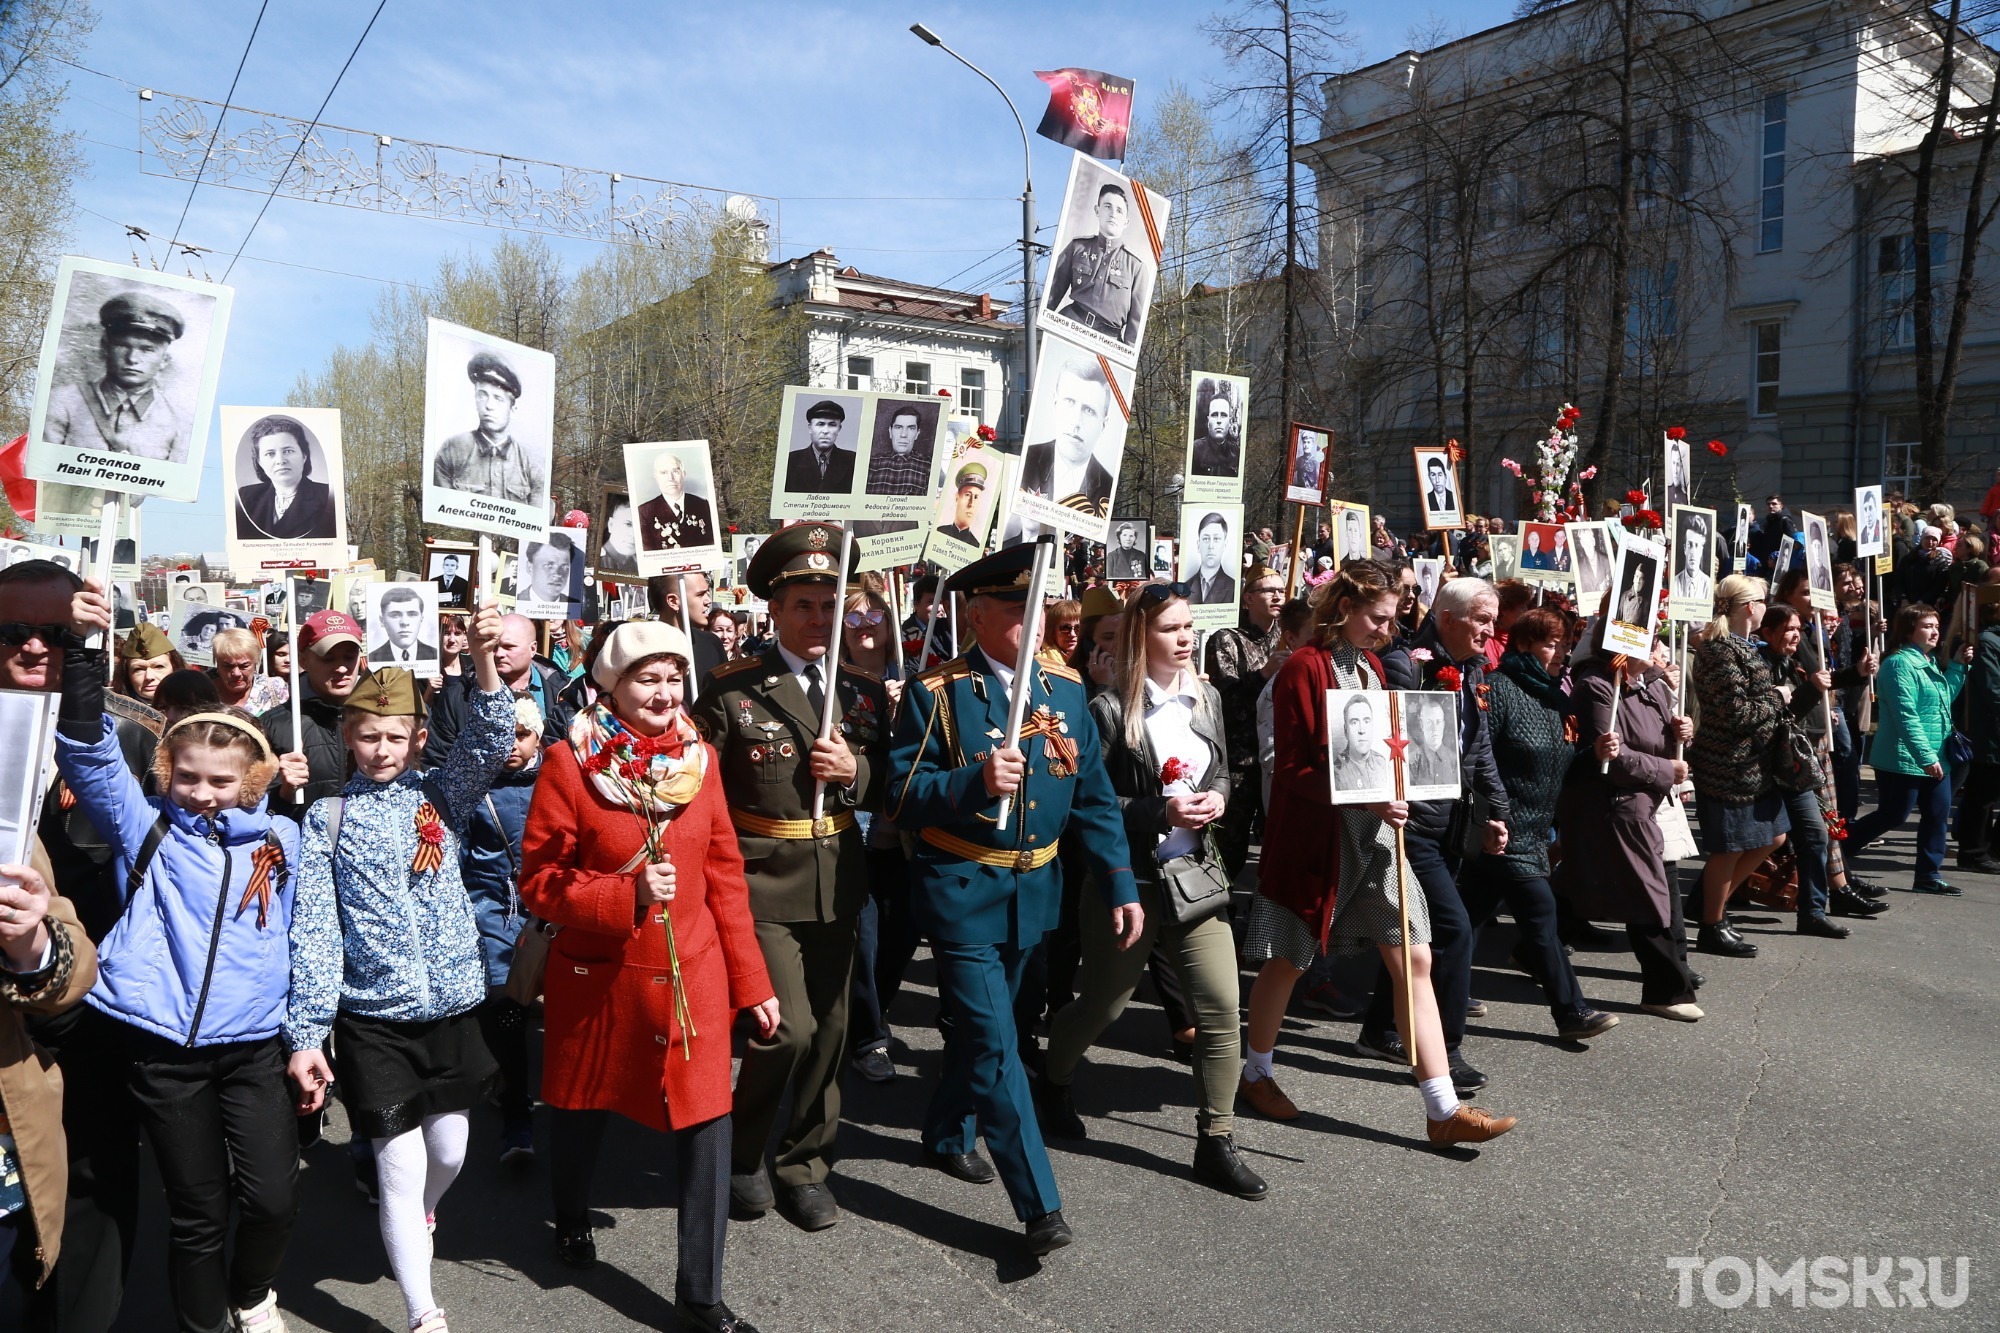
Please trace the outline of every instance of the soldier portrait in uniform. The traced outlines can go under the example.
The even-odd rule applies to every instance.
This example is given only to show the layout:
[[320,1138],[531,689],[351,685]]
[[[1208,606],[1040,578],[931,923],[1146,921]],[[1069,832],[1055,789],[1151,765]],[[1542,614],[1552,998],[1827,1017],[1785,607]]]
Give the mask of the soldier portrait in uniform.
[[1011,514],[1008,538],[1033,538],[1025,523],[1046,523],[1102,543],[1108,535],[1111,499],[1124,452],[1131,373],[1113,367],[1108,375],[1103,358],[1050,336],[1043,340],[1038,356],[1040,366],[1026,428],[1019,489]]
[[1399,695],[1402,732],[1408,743],[1405,752],[1405,800],[1458,800],[1461,792],[1456,716],[1457,694],[1450,691],[1405,691]]
[[1326,465],[1331,436],[1328,431],[1294,422],[1290,427],[1291,436],[1285,477],[1287,502],[1316,506],[1324,501],[1326,488]]
[[1664,512],[1670,512],[1672,507],[1690,505],[1692,498],[1690,442],[1684,438],[1675,438],[1670,435],[1664,439],[1664,482],[1662,494],[1665,501]]
[[1369,506],[1342,502],[1334,505],[1334,537],[1336,565],[1352,559],[1371,559]]
[[984,464],[975,461],[962,463],[955,471],[949,496],[952,509],[951,515],[946,522],[937,526],[936,532],[960,542],[976,546],[982,544],[982,534],[978,529],[978,509],[989,484],[988,470]]
[[1151,546],[1150,525],[1140,518],[1124,518],[1113,521],[1112,540],[1105,550],[1105,578],[1114,581],[1141,581],[1150,578]]
[[[55,477],[58,463],[89,470],[64,476],[90,478],[81,488],[49,482],[42,503],[53,513],[74,516],[82,507],[71,491],[109,489],[185,501],[196,499],[232,289],[167,274],[70,257],[61,261],[40,360],[39,394],[33,408],[28,470],[35,477]],[[85,531],[81,526],[43,524],[43,531]],[[117,467],[101,467],[110,455],[121,459]]]
[[439,673],[441,666],[438,631],[439,593],[436,585],[428,583],[382,583],[366,585],[369,609],[366,625],[368,663],[379,665],[391,664],[405,667],[422,680]]
[[1101,163],[1077,154],[1072,167],[1040,310],[1041,326],[1074,338],[1126,365],[1135,364],[1156,279],[1160,251],[1156,239],[1166,226],[1169,203],[1164,197],[1143,188]]
[[[708,442],[699,440],[658,443],[632,443],[624,446],[627,492],[634,507],[636,534],[636,572],[643,576],[717,565],[722,555],[721,526],[715,515],[713,499],[715,492]],[[607,520],[604,542],[614,540]]]
[[423,518],[428,522],[524,537],[548,521],[554,419],[554,366],[551,354],[433,319],[429,323],[426,383]]
[[930,492],[938,422],[944,400],[921,402],[881,400],[876,406],[865,492],[873,496],[928,496]]
[[1156,535],[1152,542],[1152,573],[1155,578],[1169,577],[1173,572],[1175,567],[1175,539],[1172,535],[1162,536]]
[[1496,583],[1512,581],[1519,579],[1520,563],[1520,539],[1517,534],[1493,533],[1488,536],[1492,567],[1492,580]]
[[1395,776],[1386,741],[1389,731],[1389,695],[1384,691],[1336,690],[1327,693],[1328,743],[1333,789],[1331,796],[1333,804],[1362,804],[1395,799]]
[[1231,484],[1219,488],[1218,498],[1233,498],[1240,493],[1243,459],[1243,429],[1247,414],[1247,378],[1196,373],[1192,378],[1190,401],[1190,442],[1185,475],[1192,499],[1204,498],[1194,492],[1197,479],[1221,479]]

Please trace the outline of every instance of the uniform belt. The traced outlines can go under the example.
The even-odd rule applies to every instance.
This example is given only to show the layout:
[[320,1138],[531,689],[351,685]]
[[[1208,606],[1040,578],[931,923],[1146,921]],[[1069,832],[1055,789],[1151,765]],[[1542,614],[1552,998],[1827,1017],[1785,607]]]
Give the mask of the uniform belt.
[[807,840],[838,835],[857,826],[852,812],[842,811],[818,820],[767,818],[731,807],[730,818],[739,831],[758,836],[789,840]]
[[1025,871],[1039,869],[1055,858],[1059,842],[1053,842],[1040,848],[1011,851],[978,845],[933,827],[919,830],[919,837],[929,844],[959,857],[987,866]]

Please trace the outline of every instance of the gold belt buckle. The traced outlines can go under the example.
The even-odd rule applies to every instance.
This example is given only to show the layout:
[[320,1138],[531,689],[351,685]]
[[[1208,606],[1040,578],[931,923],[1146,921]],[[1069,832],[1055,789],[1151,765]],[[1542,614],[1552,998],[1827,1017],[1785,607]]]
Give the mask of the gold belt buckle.
[[812,836],[816,838],[824,838],[832,835],[834,821],[832,817],[823,817],[812,819]]
[[1015,854],[1015,867],[1017,871],[1024,872],[1033,869],[1034,851],[1023,849]]

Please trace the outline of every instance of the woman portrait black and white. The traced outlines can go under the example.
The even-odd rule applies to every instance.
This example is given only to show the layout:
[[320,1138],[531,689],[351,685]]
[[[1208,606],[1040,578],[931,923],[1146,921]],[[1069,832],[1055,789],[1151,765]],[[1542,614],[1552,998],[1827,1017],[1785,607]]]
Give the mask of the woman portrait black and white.
[[238,463],[239,485],[236,497],[236,536],[241,541],[335,539],[337,532],[333,487],[313,475],[314,441],[304,426],[292,417],[275,414],[260,418],[250,427],[240,448]]

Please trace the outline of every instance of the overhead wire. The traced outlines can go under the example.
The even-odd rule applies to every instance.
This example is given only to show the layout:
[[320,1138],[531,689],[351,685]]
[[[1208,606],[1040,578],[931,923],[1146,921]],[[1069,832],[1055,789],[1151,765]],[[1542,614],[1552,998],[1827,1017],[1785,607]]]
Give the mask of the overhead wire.
[[269,0],[260,0],[260,6],[224,99],[223,108],[218,114],[169,243],[170,250],[177,240],[203,176],[208,161],[227,115],[228,107],[233,101],[234,94],[267,10]]

